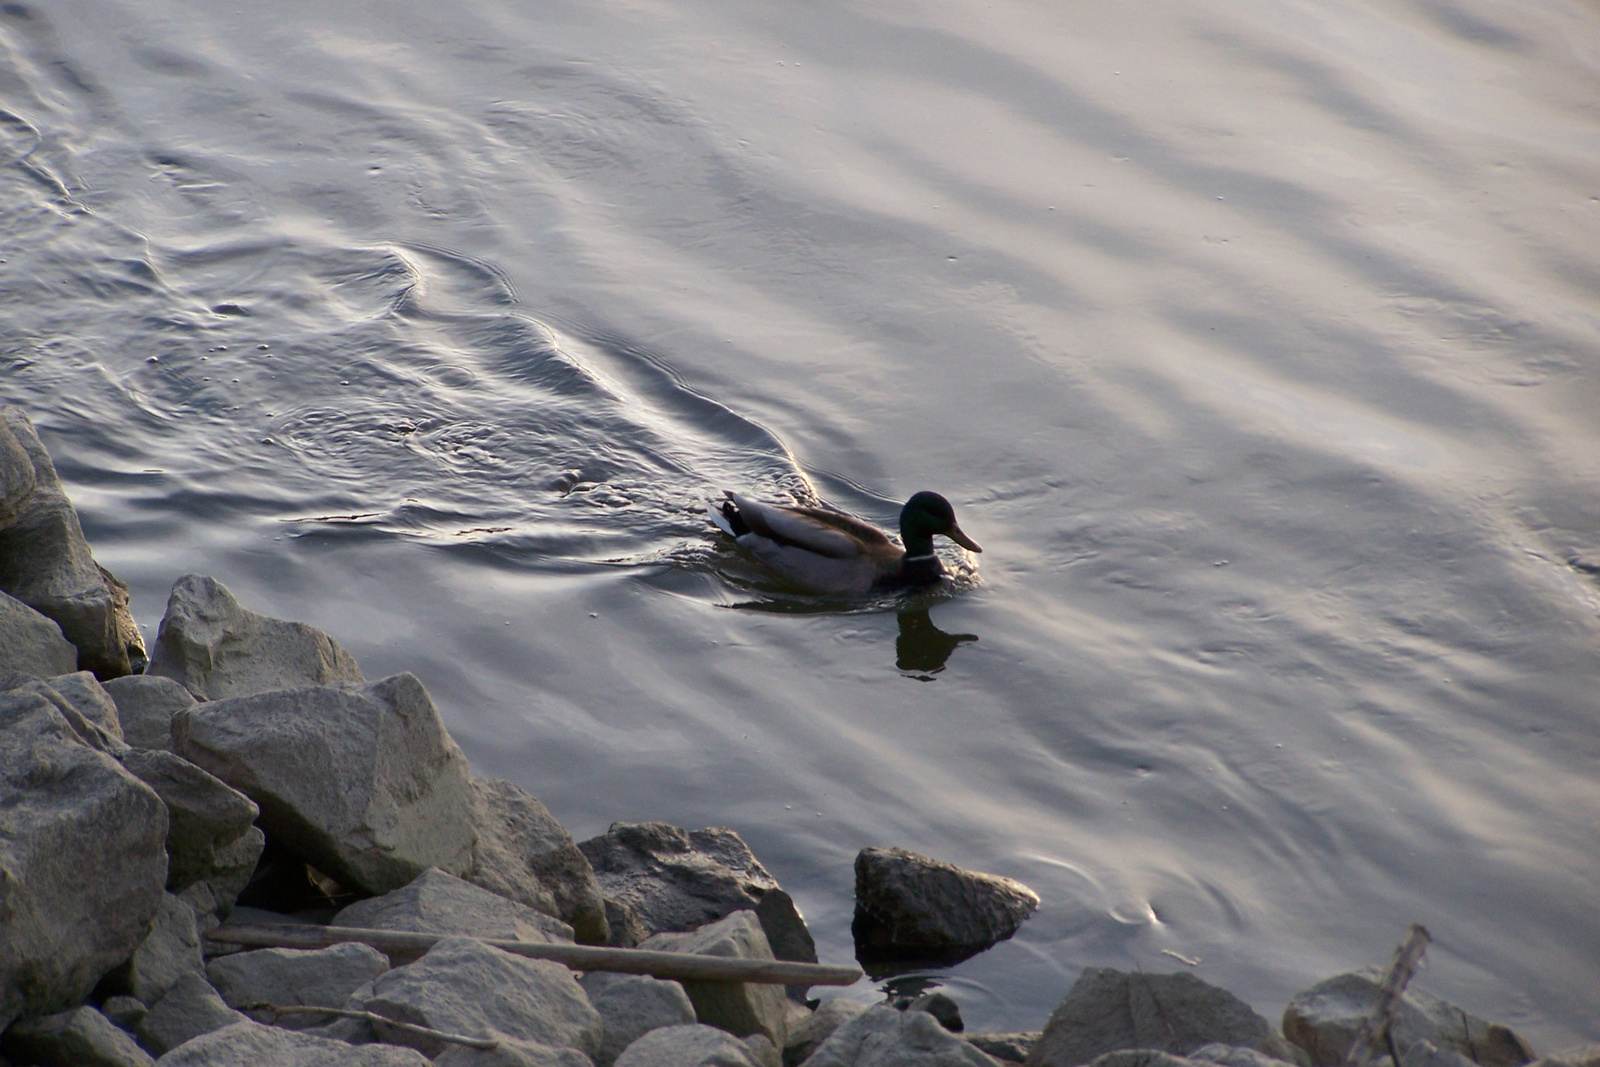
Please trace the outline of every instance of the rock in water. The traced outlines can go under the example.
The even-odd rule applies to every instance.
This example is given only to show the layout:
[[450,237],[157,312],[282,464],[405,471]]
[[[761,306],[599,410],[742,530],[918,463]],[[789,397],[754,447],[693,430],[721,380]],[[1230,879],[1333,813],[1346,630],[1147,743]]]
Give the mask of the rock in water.
[[[761,1033],[778,1049],[785,1044],[787,1011],[782,987],[757,983],[719,982],[683,982],[684,987],[694,1005],[698,1020],[741,1037]],[[690,932],[656,934],[644,941],[639,948],[743,959],[774,959],[770,946],[755,914],[747,910],[734,912],[723,919]]]
[[177,712],[196,704],[195,697],[179,683],[169,678],[146,675],[131,675],[105,682],[104,688],[114,701],[125,742],[134,747],[148,749],[169,749],[171,719]]
[[[388,1018],[473,1037],[503,1035],[519,1041],[576,1049],[592,1058],[601,1045],[601,1020],[570,971],[559,964],[513,955],[466,937],[444,937],[417,962],[391,971],[374,981],[372,994],[364,999],[366,1010]],[[448,1046],[435,1039],[374,1023],[384,1041],[414,1047],[433,1057]]]
[[805,1061],[806,1067],[994,1067],[994,1061],[969,1043],[945,1030],[933,1016],[925,1012],[901,1012],[890,1006],[878,1004],[839,1028]]
[[78,657],[77,650],[63,635],[57,623],[6,593],[0,591],[0,671],[19,671],[46,677],[67,673],[76,670]]
[[1106,1053],[1128,1049],[1154,1050],[1182,1056],[1212,1043],[1240,1046],[1265,1053],[1276,1059],[1295,1062],[1295,1052],[1264,1018],[1233,994],[1185,972],[1166,974],[1127,973],[1107,968],[1086,968],[1060,1005],[1053,1012],[1040,1039],[1027,1058],[1028,1067],[1079,1067]]
[[365,682],[356,661],[328,635],[307,624],[271,618],[243,608],[223,584],[208,576],[190,574],[179,577],[171,592],[147,674],[174,678],[201,700],[219,700],[276,690],[345,682]]
[[872,974],[891,974],[918,963],[955,963],[998,941],[1009,938],[1038,907],[1039,897],[1019,882],[996,875],[976,873],[899,848],[869,848],[856,856],[856,915],[852,926],[858,957]]
[[60,1013],[17,1023],[6,1031],[0,1046],[8,1057],[20,1063],[59,1065],[63,1067],[152,1067],[154,1061],[130,1036],[93,1008],[85,1006]]
[[[56,622],[67,640],[77,648],[77,667],[90,670],[103,679],[119,677],[145,662],[144,646],[127,607],[127,589],[97,565],[82,532],[75,509],[62,488],[52,461],[23,410],[10,406],[0,413],[5,430],[0,438],[0,488],[6,493],[0,511],[10,518],[0,523],[0,589]],[[24,495],[19,491],[25,480],[17,448],[33,468],[33,489]]]
[[496,779],[473,779],[474,819],[477,839],[468,880],[488,890],[564,920],[573,928],[576,941],[588,944],[607,944],[609,933],[604,904],[589,861],[541,802],[511,783]]
[[[352,992],[390,970],[389,960],[381,953],[365,944],[345,943],[314,951],[271,948],[233,954],[212,960],[207,967],[208,978],[227,1004],[237,1009],[253,1003],[270,1003],[282,1006],[304,1005],[343,1008]],[[276,1020],[276,1025],[292,1029],[303,1029],[326,1024],[328,1017],[309,1014],[286,1014]]]
[[617,904],[618,928],[631,926],[630,917],[650,933],[690,931],[739,910],[756,910],[770,946],[780,959],[816,963],[815,944],[787,893],[767,903],[766,898],[781,888],[734,831],[726,828],[710,828],[691,832],[663,823],[617,823],[605,834],[578,845],[588,859],[603,896]]
[[342,884],[379,894],[405,886],[432,866],[458,875],[470,866],[473,841],[471,789],[466,760],[449,735],[424,687],[413,675],[406,673],[364,685],[346,684],[278,691],[197,704],[174,716],[172,736],[176,752],[247,795],[260,806],[259,824],[275,845],[286,848]]
[[492,939],[543,942],[572,942],[572,930],[564,922],[433,868],[403,888],[349,905],[335,915],[331,924],[337,926],[458,935]]
[[430,1067],[428,1060],[415,1050],[385,1045],[356,1046],[307,1033],[291,1031],[246,1020],[196,1037],[162,1057],[163,1067]]
[[[1418,1041],[1428,1041],[1439,1048],[1456,1051],[1485,1067],[1519,1067],[1534,1058],[1526,1042],[1507,1027],[1486,1021],[1438,998],[1415,989],[1407,989],[1396,1006],[1390,1032],[1397,1049],[1408,1049]],[[1294,996],[1283,1014],[1284,1034],[1309,1054],[1314,1067],[1331,1067],[1341,1063],[1371,1005],[1380,980],[1380,972],[1375,968],[1333,976]]]
[[0,915],[14,917],[0,924],[0,1027],[18,1017],[53,1013],[81,1003],[107,971],[127,959],[146,936],[161,904],[166,873],[167,814],[156,794],[112,758],[87,746],[53,703],[35,691],[0,694],[0,849]]

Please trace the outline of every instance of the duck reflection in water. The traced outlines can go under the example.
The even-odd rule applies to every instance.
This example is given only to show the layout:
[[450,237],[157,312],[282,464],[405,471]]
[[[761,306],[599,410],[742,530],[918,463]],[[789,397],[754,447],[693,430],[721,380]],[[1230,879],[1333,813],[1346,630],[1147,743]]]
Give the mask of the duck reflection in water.
[[952,634],[941,630],[932,622],[928,608],[901,611],[898,616],[899,632],[896,642],[897,668],[925,681],[933,681],[932,675],[942,671],[954,650],[962,643],[978,641],[977,634]]

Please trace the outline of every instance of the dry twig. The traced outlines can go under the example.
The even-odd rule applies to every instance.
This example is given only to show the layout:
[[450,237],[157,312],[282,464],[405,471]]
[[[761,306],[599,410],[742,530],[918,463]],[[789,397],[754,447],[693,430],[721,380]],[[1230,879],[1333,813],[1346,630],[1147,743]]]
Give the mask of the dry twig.
[[1412,924],[1406,937],[1398,947],[1380,983],[1371,1008],[1346,1056],[1343,1067],[1365,1067],[1376,1058],[1375,1051],[1380,1045],[1385,1045],[1399,1067],[1389,1034],[1394,1008],[1414,973],[1431,939],[1430,933],[1421,924]]

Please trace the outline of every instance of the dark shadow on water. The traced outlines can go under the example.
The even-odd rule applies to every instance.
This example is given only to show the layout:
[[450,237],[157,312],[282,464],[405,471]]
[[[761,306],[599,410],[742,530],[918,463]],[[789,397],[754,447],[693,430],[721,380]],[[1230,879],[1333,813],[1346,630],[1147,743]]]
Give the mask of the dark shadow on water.
[[973,634],[953,634],[940,630],[932,621],[927,607],[899,612],[898,616],[899,632],[896,642],[896,667],[922,680],[931,681],[933,675],[943,670],[950,656],[961,643],[978,641],[978,636]]

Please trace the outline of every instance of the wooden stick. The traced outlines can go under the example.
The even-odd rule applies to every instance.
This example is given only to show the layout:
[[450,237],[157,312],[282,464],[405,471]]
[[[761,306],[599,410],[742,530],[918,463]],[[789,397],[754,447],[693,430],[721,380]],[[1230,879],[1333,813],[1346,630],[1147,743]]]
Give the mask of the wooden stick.
[[1375,1051],[1380,1043],[1389,1044],[1393,1056],[1392,1043],[1388,1040],[1394,1007],[1413,975],[1431,939],[1431,934],[1421,924],[1412,924],[1405,939],[1398,947],[1380,983],[1371,1008],[1352,1044],[1344,1062],[1344,1067],[1366,1067],[1375,1057]]
[[[552,960],[578,971],[610,971],[689,981],[725,981],[791,985],[851,985],[863,975],[859,968],[773,960],[742,959],[674,952],[480,938],[474,938],[484,944],[530,958]],[[310,925],[228,924],[214,928],[203,936],[215,942],[266,947],[321,948],[340,943],[360,942],[390,955],[421,956],[443,938],[456,935]]]
[[487,1050],[497,1049],[501,1043],[494,1039],[469,1037],[397,1020],[368,1011],[332,1008],[312,1005],[281,1006],[268,1002],[257,1002],[239,1006],[238,1011],[267,1011],[275,1015],[292,1014],[325,1014],[339,1017],[362,1019],[370,1023],[383,1025],[446,1042]]

